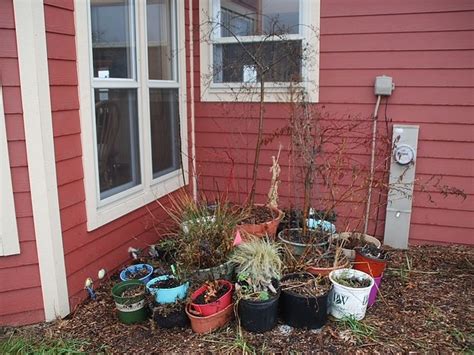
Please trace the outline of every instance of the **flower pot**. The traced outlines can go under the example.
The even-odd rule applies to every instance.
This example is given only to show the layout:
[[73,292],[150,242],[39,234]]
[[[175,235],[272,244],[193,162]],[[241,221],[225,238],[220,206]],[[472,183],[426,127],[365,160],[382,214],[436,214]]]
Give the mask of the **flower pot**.
[[190,320],[192,330],[196,333],[206,333],[211,332],[226,325],[232,318],[234,314],[233,309],[233,302],[225,308],[219,312],[213,314],[209,316],[204,317],[193,314],[193,312],[190,308],[190,303],[186,307],[186,313]]
[[368,302],[368,307],[370,307],[375,303],[377,296],[381,283],[383,277],[383,273],[382,275],[378,277],[374,277],[374,284],[370,292]]
[[364,272],[374,277],[378,277],[382,275],[386,267],[387,260],[382,260],[363,255],[360,251],[356,249],[356,254],[353,268],[360,271]]
[[[284,215],[282,211],[277,208],[266,206],[273,211],[276,217],[270,221],[258,224],[242,224],[237,227],[240,231],[244,232],[244,235],[248,234],[259,237],[263,237],[267,236],[270,238],[275,238],[277,229],[280,222]],[[264,205],[256,204],[256,206],[262,206]]]
[[184,308],[183,309],[172,312],[166,316],[164,316],[156,312],[153,317],[156,323],[159,327],[168,329],[178,327],[183,328],[189,326],[189,318],[188,318]]
[[[367,234],[358,233],[346,232],[342,232],[344,233],[335,234],[333,237],[333,241],[337,241],[340,239],[345,239],[347,240],[352,237],[355,237],[359,239],[365,238],[364,239],[367,243],[372,244],[379,248],[381,247],[381,242],[376,238]],[[356,253],[354,249],[346,248],[343,247],[342,249],[346,257],[347,257],[349,261],[353,261],[355,258]]]
[[[330,313],[336,318],[353,317],[357,320],[362,320],[365,316],[370,292],[374,284],[374,279],[369,275],[359,270],[347,269],[341,269],[330,272],[329,277],[334,287],[330,299]],[[360,288],[351,287],[340,284],[334,279],[342,275],[347,275],[347,277],[354,277],[361,280],[370,280],[370,285],[366,287]]]
[[151,265],[147,264],[134,264],[136,265],[131,265],[124,269],[120,274],[120,279],[123,281],[132,280],[128,278],[127,274],[131,272],[133,273],[142,268],[146,268],[148,272],[147,275],[139,279],[138,280],[145,284],[151,279],[153,272],[153,268]]
[[[319,329],[327,323],[327,308],[329,291],[318,297],[309,297],[298,294],[290,290],[286,290],[282,289],[281,292],[280,302],[281,314],[284,323],[295,328]],[[299,278],[305,278],[304,274],[289,274],[282,278],[282,284],[285,280]]]
[[153,288],[152,285],[160,281],[167,280],[175,277],[174,276],[168,275],[164,275],[153,279],[149,281],[146,285],[146,287],[151,294],[154,295],[156,302],[160,304],[173,303],[178,299],[185,299],[187,292],[190,283],[186,282],[176,287],[170,288]]
[[119,319],[122,323],[129,324],[145,321],[148,315],[147,309],[145,306],[145,293],[131,297],[123,297],[122,294],[125,290],[138,286],[143,286],[142,282],[138,280],[130,280],[128,281],[124,281],[114,285],[111,292],[114,299]]
[[203,269],[199,269],[194,273],[193,278],[199,281],[213,280],[224,279],[229,281],[233,281],[235,273],[235,264],[229,261],[215,267]]
[[242,327],[248,331],[253,332],[257,332],[259,333],[268,331],[272,329],[276,326],[278,318],[278,307],[280,295],[280,290],[278,293],[268,300],[264,301],[241,299],[238,303],[238,314]]
[[[294,231],[301,231],[304,229],[300,228],[289,228],[291,229],[286,229],[281,231],[278,235],[278,239],[289,248],[289,249],[293,255],[298,256],[302,255],[309,244],[287,240],[285,237],[287,233]],[[322,242],[313,244],[314,247],[326,247],[328,243],[328,241],[320,241]]]
[[208,285],[204,285],[194,292],[191,296],[190,310],[191,308],[194,314],[202,316],[208,316],[219,312],[224,309],[230,304],[232,303],[232,298],[233,284],[226,280],[218,280],[219,285],[227,285],[228,289],[225,294],[220,297],[216,301],[205,304],[199,304],[195,303],[195,300],[208,289]]
[[351,266],[349,261],[346,258],[344,262],[336,266],[330,267],[329,267],[307,266],[306,271],[312,274],[317,275],[323,276],[327,276],[334,270],[342,269],[344,268],[348,268]]

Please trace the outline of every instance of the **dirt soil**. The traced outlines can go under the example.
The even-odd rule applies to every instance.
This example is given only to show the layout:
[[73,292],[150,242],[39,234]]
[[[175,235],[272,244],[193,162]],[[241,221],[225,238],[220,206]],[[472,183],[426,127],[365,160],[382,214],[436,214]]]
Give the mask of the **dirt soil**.
[[248,217],[241,222],[241,224],[256,224],[265,223],[270,221],[277,217],[273,210],[265,206],[252,206],[252,207],[249,212],[249,217]]
[[84,340],[90,343],[83,349],[88,352],[133,353],[193,353],[216,352],[242,352],[243,346],[249,352],[277,353],[321,351],[334,352],[378,352],[387,353],[417,351],[422,352],[474,352],[474,309],[472,300],[474,275],[474,248],[454,246],[444,247],[423,246],[411,248],[408,252],[395,251],[390,254],[389,268],[385,274],[377,301],[367,312],[365,319],[357,324],[357,331],[353,331],[348,323],[341,323],[330,317],[327,325],[318,331],[293,329],[280,323],[272,331],[262,334],[252,334],[242,331],[242,337],[239,337],[235,320],[220,331],[205,335],[196,335],[189,329],[158,329],[151,320],[139,325],[124,325],[118,322],[110,292],[112,281],[97,290],[97,301],[87,301],[72,312],[69,318],[52,323],[15,328],[0,328],[0,338],[15,335],[36,338],[55,338]]

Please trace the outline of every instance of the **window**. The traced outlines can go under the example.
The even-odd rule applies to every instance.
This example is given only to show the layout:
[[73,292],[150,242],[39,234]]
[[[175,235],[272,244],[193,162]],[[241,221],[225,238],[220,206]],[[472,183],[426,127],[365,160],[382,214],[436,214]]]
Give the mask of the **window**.
[[184,46],[184,6],[180,0],[90,0],[76,2],[76,16],[79,80],[81,99],[81,118],[83,141],[88,229],[94,229],[184,185],[182,169],[186,170],[186,139],[184,64]]
[[[202,2],[201,15],[201,37],[207,39],[201,42],[201,71],[202,75],[201,86],[202,100],[209,101],[235,100],[235,93],[247,100],[257,100],[259,95],[252,95],[252,88],[255,94],[262,78],[265,83],[267,95],[266,99],[270,101],[284,100],[281,94],[288,93],[288,86],[297,84],[305,89],[311,101],[317,101],[319,38],[319,0],[210,0]],[[247,90],[240,90],[244,85]]]

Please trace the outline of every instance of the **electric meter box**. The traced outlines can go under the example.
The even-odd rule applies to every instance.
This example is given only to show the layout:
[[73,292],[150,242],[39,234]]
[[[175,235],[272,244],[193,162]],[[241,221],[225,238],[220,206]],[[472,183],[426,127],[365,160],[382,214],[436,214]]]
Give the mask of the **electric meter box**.
[[381,76],[377,76],[375,79],[375,85],[374,87],[375,91],[375,95],[377,95],[390,96],[395,87],[393,81],[392,77],[391,77],[383,75]]

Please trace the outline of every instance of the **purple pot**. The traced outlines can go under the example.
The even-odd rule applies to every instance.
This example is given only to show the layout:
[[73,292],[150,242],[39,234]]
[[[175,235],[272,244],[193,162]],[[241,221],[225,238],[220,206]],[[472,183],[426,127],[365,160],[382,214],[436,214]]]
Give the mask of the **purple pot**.
[[375,302],[377,297],[378,291],[379,288],[382,280],[383,274],[382,275],[378,277],[374,277],[374,285],[373,285],[369,295],[368,303],[368,307],[372,306]]

